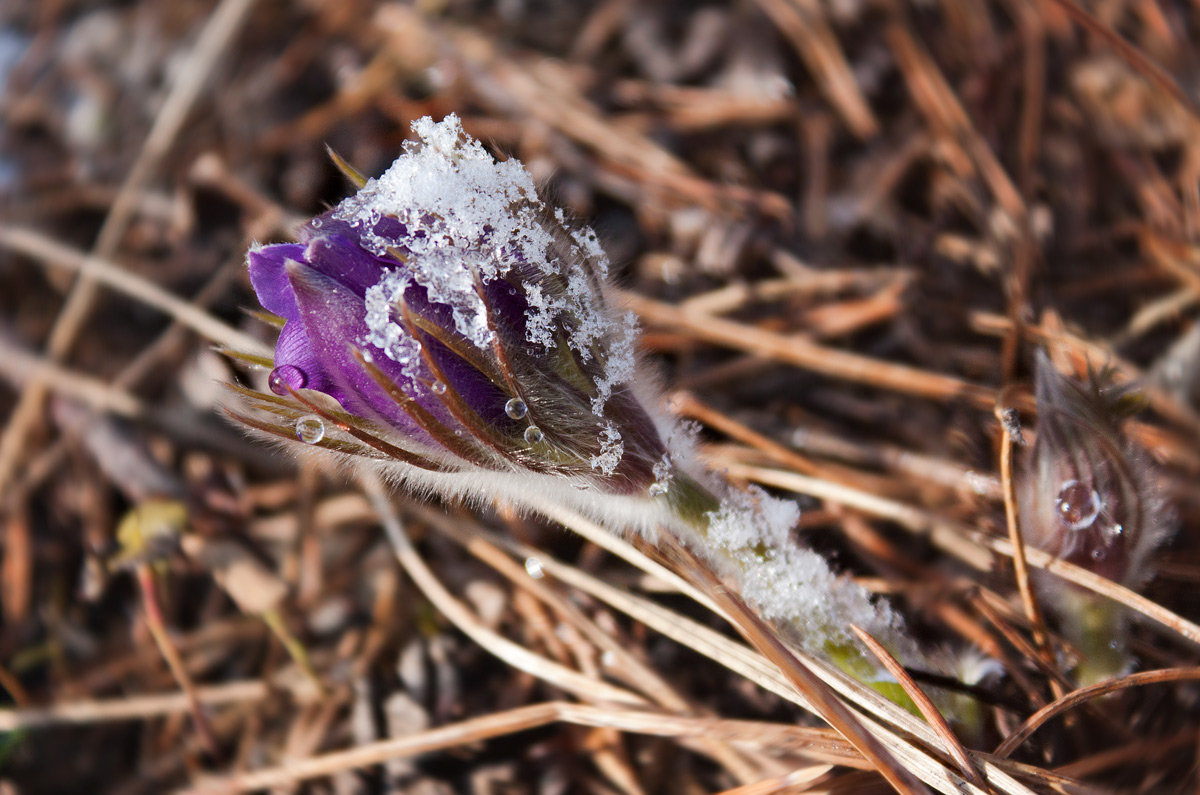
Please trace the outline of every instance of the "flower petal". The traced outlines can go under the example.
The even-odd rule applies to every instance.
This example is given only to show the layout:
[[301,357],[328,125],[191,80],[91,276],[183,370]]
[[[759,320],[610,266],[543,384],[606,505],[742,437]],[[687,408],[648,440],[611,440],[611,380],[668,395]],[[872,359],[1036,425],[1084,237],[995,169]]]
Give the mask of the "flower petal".
[[339,234],[327,234],[310,238],[304,253],[304,261],[319,273],[334,280],[355,295],[361,303],[368,289],[378,283],[383,273],[396,267],[396,262],[379,259],[363,249],[352,240]]
[[364,351],[385,374],[402,390],[416,398],[421,394],[413,380],[403,372],[399,364],[389,359],[375,346],[358,344],[368,331],[364,320],[362,298],[336,280],[302,263],[291,263],[286,270],[299,312],[300,322],[317,368],[318,377],[327,378],[327,386],[321,390],[334,398],[350,413],[395,426],[405,434],[432,443],[427,436],[355,359],[352,350],[356,347]]
[[291,262],[303,261],[305,246],[298,244],[272,244],[251,249],[248,254],[249,276],[254,290],[260,302],[265,309],[288,320],[296,320],[299,316],[298,311],[286,271],[286,263]]

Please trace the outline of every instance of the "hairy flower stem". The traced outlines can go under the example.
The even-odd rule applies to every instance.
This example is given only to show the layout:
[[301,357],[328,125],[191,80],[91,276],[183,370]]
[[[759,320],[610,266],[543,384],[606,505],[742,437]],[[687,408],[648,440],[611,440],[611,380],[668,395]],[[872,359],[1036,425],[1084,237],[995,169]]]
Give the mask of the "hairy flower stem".
[[[692,559],[706,563],[713,576],[733,578],[743,593],[745,584],[755,576],[757,569],[775,565],[782,551],[764,541],[752,544],[725,544],[709,530],[723,501],[696,479],[684,472],[674,478],[664,498],[671,510],[671,520],[663,529],[682,542],[698,556]],[[916,713],[916,706],[900,686],[857,641],[845,636],[846,618],[828,611],[815,610],[806,615],[808,626],[803,627],[783,616],[775,616],[768,622],[786,643],[820,653],[841,670],[903,707]],[[741,533],[737,538],[753,538],[753,533]],[[748,599],[755,608],[762,608],[752,597]],[[814,637],[824,638],[822,642],[814,644]],[[906,649],[895,649],[894,653],[903,653]],[[813,627],[814,617],[821,622]]]

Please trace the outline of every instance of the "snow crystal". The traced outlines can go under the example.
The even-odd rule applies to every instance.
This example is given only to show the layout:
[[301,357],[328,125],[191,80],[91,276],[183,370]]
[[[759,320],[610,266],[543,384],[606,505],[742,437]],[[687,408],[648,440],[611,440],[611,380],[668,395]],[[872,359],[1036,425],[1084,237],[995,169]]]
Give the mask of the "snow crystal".
[[606,477],[612,475],[623,456],[624,448],[620,432],[610,420],[605,425],[600,435],[601,448],[599,453],[590,459],[590,464],[593,469],[597,470]]
[[367,334],[361,342],[379,347],[390,358],[402,365],[405,373],[411,376],[415,374],[420,357],[420,346],[393,317],[394,308],[399,302],[410,281],[408,274],[402,271],[388,271],[377,284],[368,289],[365,296]]
[[[450,307],[455,329],[479,348],[489,349],[494,335],[478,285],[509,276],[517,267],[527,278],[522,286],[529,309],[524,322],[528,342],[552,352],[563,340],[586,363],[597,357],[601,363],[591,398],[591,410],[602,419],[614,388],[633,379],[638,329],[632,312],[618,318],[606,307],[601,291],[609,263],[592,229],[570,229],[561,209],[551,213],[540,200],[531,177],[516,158],[498,163],[479,142],[465,135],[458,117],[451,115],[438,124],[427,117],[412,124],[419,141],[406,144],[404,152],[381,177],[368,181],[358,194],[343,201],[333,215],[355,227],[365,247],[379,256],[390,255],[403,261],[366,292],[368,333],[362,341],[379,347],[412,377],[420,366],[419,348],[394,315],[406,287],[415,282],[425,288],[430,301]],[[600,452],[590,460],[592,467],[607,476],[615,470],[624,452],[619,430],[609,421],[599,435]]]
[[[438,124],[426,117],[412,124],[421,143],[407,143],[404,154],[379,178],[370,180],[356,195],[343,201],[333,215],[355,226],[367,248],[381,257],[394,248],[404,251],[407,273],[427,290],[430,299],[452,307],[457,330],[481,348],[492,340],[484,308],[476,288],[477,280],[490,281],[507,273],[514,261],[546,263],[553,236],[538,222],[542,207],[531,177],[516,159],[497,163],[478,141],[465,137],[458,117],[451,115]],[[380,224],[387,215],[403,224],[403,235],[393,236],[394,225]]]
[[638,337],[638,328],[635,315],[629,311],[615,329],[609,329],[609,343],[602,374],[598,377],[596,383],[597,393],[592,402],[593,412],[599,416],[603,416],[604,407],[615,386],[632,380],[636,365],[636,344]]
[[765,547],[771,549],[790,547],[790,531],[799,519],[799,507],[793,502],[772,497],[758,487],[751,487],[746,491],[735,491],[724,499],[717,510],[707,513],[709,521],[707,532],[708,540],[720,547],[732,551]]

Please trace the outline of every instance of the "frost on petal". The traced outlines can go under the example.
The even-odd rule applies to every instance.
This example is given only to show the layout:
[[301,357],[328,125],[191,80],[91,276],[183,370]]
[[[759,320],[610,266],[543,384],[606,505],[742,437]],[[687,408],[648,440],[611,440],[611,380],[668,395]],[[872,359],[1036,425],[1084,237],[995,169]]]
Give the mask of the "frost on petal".
[[515,159],[498,164],[479,142],[464,136],[457,116],[449,116],[439,124],[425,117],[412,125],[421,142],[406,144],[406,152],[380,177],[369,181],[359,193],[341,203],[332,215],[357,229],[366,248],[380,256],[401,248],[407,272],[428,291],[429,299],[453,307],[457,331],[480,347],[491,341],[482,299],[477,292],[477,280],[488,281],[505,276],[516,261],[544,263],[553,240],[539,218],[545,212],[530,176]]

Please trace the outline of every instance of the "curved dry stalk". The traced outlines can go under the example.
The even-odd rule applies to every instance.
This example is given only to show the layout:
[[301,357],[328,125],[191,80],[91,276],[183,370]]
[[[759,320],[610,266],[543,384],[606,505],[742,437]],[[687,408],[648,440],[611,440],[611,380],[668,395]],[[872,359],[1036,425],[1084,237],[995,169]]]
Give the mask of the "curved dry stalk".
[[[531,550],[522,566],[511,557],[512,548],[507,553],[493,542],[494,535],[478,524],[465,529],[457,522],[449,521],[445,514],[415,503],[409,507],[427,522],[506,578],[517,587],[529,592],[568,622],[605,655],[611,655],[613,662],[604,666],[614,677],[640,692],[649,700],[674,713],[685,715],[704,710],[687,701],[672,684],[589,618],[577,607],[530,573],[529,562],[533,560],[540,562],[542,554]],[[698,747],[743,782],[755,781],[762,776],[727,745],[708,739],[697,740]]]
[[1130,688],[1162,683],[1200,680],[1200,667],[1199,668],[1169,669],[1141,672],[1095,684],[1072,692],[1040,709],[1028,718],[996,748],[994,755],[1002,758],[1008,756],[1048,720],[1092,699]]
[[[120,188],[100,230],[92,254],[100,260],[114,253],[131,220],[138,192],[157,166],[181,129],[190,109],[202,92],[208,77],[237,34],[255,0],[222,0],[201,31],[185,62],[181,64],[171,88],[158,112],[153,126]],[[46,345],[46,356],[51,361],[58,361],[67,353],[77,337],[89,313],[97,291],[94,275],[82,273],[69,292],[66,303],[57,316]],[[6,427],[0,435],[0,491],[4,490],[10,480],[30,426],[38,414],[45,392],[41,382],[36,380],[24,389]]]
[[980,408],[991,408],[994,402],[994,390],[958,378],[818,344],[802,338],[777,333],[723,318],[684,310],[666,303],[626,291],[621,293],[622,300],[646,323],[686,331],[696,339],[744,351],[842,380],[941,401],[964,400]]
[[374,474],[361,473],[360,481],[371,502],[401,565],[433,605],[472,640],[503,661],[531,675],[555,685],[586,700],[608,701],[619,704],[645,705],[645,699],[629,691],[584,675],[528,650],[489,629],[445,588],[416,552],[390,502],[382,484]]
[[34,230],[0,225],[0,247],[36,260],[49,267],[69,270],[99,285],[104,285],[145,305],[159,310],[183,327],[188,328],[211,342],[258,357],[271,357],[272,349],[261,341],[223,322],[201,308],[103,257],[86,253],[58,242]]

